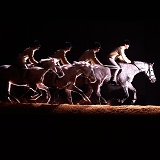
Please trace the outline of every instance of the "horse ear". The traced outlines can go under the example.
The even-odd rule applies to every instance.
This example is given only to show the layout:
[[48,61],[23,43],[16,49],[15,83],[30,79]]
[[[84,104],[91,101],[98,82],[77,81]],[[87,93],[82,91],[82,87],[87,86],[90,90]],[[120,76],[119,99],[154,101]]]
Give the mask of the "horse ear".
[[153,66],[155,64],[153,63],[155,62],[149,64]]

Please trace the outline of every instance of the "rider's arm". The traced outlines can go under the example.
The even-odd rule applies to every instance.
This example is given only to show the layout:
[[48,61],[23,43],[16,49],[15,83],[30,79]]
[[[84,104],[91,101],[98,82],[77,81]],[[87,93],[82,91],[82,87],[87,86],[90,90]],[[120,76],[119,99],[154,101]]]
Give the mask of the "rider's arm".
[[57,51],[50,57],[59,59],[60,63],[63,64],[70,64],[70,63],[67,59],[65,55],[64,50],[61,49]]
[[34,52],[33,52],[29,54],[28,53],[29,58],[29,62],[35,64],[37,64],[39,62],[35,60],[34,56]]
[[92,62],[90,63],[95,64],[104,65],[97,59],[99,58],[97,58],[95,53],[90,54],[92,53],[88,54],[90,57],[88,59]]
[[96,64],[103,65],[97,58],[97,57],[94,56],[94,57],[90,59],[90,60],[92,64]]
[[67,59],[65,55],[64,54],[61,58],[61,63],[64,64],[70,64],[70,63]]
[[124,49],[125,48],[121,48],[119,54],[120,54],[119,59],[124,62],[127,63],[131,63],[131,59],[130,61],[125,54]]

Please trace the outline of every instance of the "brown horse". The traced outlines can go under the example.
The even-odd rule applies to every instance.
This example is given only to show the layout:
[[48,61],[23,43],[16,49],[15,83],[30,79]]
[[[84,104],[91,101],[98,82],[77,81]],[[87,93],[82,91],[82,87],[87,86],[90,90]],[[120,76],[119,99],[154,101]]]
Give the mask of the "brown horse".
[[21,86],[26,86],[35,92],[37,92],[37,88],[45,91],[46,93],[47,104],[48,103],[50,102],[51,96],[50,91],[47,86],[45,86],[43,82],[44,76],[50,70],[60,77],[64,77],[64,73],[60,66],[58,61],[56,59],[52,58],[48,58],[46,59],[42,59],[37,66],[34,66],[27,69],[23,68],[18,68],[17,66],[9,65],[1,65],[0,68],[0,76],[1,74],[0,81],[0,89],[1,93],[3,96],[1,100],[2,101],[7,101],[12,102],[10,103],[16,102],[20,103],[20,101],[15,97],[11,95],[10,90],[11,92],[11,87],[12,85]]

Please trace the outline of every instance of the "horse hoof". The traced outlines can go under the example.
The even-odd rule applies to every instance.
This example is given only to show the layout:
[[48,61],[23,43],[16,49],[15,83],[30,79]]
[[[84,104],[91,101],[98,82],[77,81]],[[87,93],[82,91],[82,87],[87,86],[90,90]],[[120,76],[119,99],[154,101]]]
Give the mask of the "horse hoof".
[[132,104],[135,104],[136,100],[134,100],[130,103]]

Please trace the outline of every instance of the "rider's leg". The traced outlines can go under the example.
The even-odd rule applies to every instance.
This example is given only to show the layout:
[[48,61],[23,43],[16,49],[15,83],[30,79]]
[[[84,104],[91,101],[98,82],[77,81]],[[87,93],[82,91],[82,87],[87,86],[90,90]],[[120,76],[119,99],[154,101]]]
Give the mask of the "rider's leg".
[[110,81],[110,83],[115,84],[116,86],[117,82],[117,76],[120,70],[120,66],[116,63],[114,59],[110,58],[109,59],[110,64],[114,65],[115,67],[116,68],[111,68],[111,71],[112,75]]
[[112,81],[116,83],[117,83],[117,75],[119,71],[119,69],[114,70],[116,69],[113,70],[113,76],[112,74],[111,81]]

